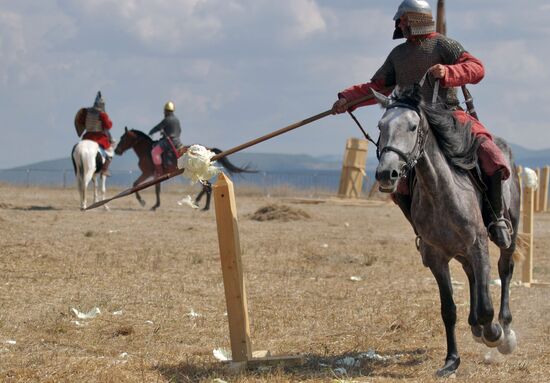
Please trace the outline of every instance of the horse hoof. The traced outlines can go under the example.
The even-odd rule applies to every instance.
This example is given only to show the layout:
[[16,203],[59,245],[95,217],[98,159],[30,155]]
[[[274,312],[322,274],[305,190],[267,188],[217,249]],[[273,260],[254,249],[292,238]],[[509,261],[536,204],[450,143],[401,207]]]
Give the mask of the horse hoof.
[[500,353],[505,355],[510,354],[516,349],[517,345],[517,339],[514,330],[510,330],[508,334],[505,334],[503,342],[501,344],[497,346],[497,349]]
[[139,204],[142,206],[140,207],[144,207],[146,205],[145,201],[141,200],[140,202],[139,200]]
[[472,337],[476,343],[484,344],[482,336],[482,328],[479,326],[471,326]]
[[436,371],[436,376],[441,378],[444,377],[448,377],[454,373],[455,373],[460,364],[460,357],[456,357],[456,358],[457,359],[453,358],[447,360],[442,368]]
[[504,338],[504,332],[500,324],[494,324],[493,326],[498,329],[499,333],[498,337],[494,340],[490,340],[486,338],[484,334],[482,336],[483,343],[488,347],[493,348],[498,346],[503,342]]

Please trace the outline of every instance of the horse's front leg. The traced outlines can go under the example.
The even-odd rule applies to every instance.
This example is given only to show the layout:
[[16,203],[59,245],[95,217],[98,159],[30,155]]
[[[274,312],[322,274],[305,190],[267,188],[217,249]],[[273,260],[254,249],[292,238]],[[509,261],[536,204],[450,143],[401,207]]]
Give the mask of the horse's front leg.
[[474,272],[477,298],[477,316],[479,324],[483,327],[482,336],[483,342],[489,347],[496,347],[503,341],[503,330],[499,323],[493,323],[494,314],[494,310],[489,289],[490,269],[489,255],[488,251],[487,238],[479,237],[475,245],[471,254],[470,261]]
[[[133,186],[134,187],[146,180],[149,176],[144,173],[143,173],[134,181]],[[140,194],[138,192],[135,193],[137,199],[139,203],[142,207],[146,204],[144,200],[142,199]]]
[[423,254],[425,265],[429,267],[437,282],[439,288],[441,307],[441,314],[445,327],[447,346],[447,353],[444,365],[441,369],[437,370],[436,375],[440,377],[444,377],[449,375],[456,371],[460,364],[460,358],[458,354],[455,332],[456,318],[457,320],[456,310],[456,306],[453,299],[453,293],[448,261],[446,256],[435,251],[425,250],[424,252],[432,254]]
[[[100,201],[103,201],[105,199],[106,193],[106,182],[107,176],[103,174],[101,174],[100,177],[100,196],[99,194]],[[104,208],[105,210],[109,211],[110,209],[108,205],[106,204],[105,203]]]
[[502,249],[498,263],[498,269],[501,282],[501,299],[499,317],[499,322],[503,328],[504,334],[504,340],[498,347],[498,351],[503,354],[509,354],[513,352],[517,346],[517,341],[515,333],[511,328],[512,316],[509,304],[510,283],[513,275],[514,265],[513,254],[515,250],[515,241],[513,241],[511,247],[507,249]]
[[474,272],[472,266],[466,258],[462,257],[455,257],[461,263],[462,267],[468,278],[469,285],[470,305],[470,310],[468,320],[474,340],[478,343],[483,343],[482,338],[482,328],[478,321],[477,314],[477,292]]
[[155,211],[159,206],[160,208],[160,192],[161,188],[160,183],[159,183],[155,185],[156,201],[155,205],[150,209],[153,211]]

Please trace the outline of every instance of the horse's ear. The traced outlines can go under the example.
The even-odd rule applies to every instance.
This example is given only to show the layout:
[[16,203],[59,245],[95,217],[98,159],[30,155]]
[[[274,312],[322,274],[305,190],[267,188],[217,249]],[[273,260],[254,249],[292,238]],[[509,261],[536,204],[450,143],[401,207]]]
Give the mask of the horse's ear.
[[125,133],[129,132],[128,131],[128,129],[126,125],[125,127]]
[[384,95],[378,92],[371,88],[371,90],[376,100],[379,104],[385,108],[387,108],[391,103],[391,98]]

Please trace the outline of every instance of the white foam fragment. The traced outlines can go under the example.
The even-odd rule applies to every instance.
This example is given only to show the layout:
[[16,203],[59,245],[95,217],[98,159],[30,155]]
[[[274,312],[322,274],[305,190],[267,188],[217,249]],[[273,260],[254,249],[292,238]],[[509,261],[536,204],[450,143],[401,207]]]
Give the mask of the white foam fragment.
[[196,205],[194,201],[190,195],[187,195],[187,196],[178,201],[177,202],[178,205],[182,206],[186,206],[190,207],[194,209],[198,209],[199,207],[200,206]]
[[3,343],[11,345],[15,345],[17,342],[14,340],[7,340]]
[[536,189],[538,188],[539,182],[536,172],[532,169],[526,167],[523,172],[524,174],[524,186],[531,188]]
[[119,311],[115,311],[111,314],[115,316],[119,316],[123,314],[123,310],[117,310]]
[[101,312],[99,308],[97,307],[96,307],[86,313],[81,312],[78,310],[74,308],[71,309],[72,311],[78,319],[92,319],[98,316]]
[[230,361],[231,359],[231,353],[223,348],[213,349],[213,354],[216,359],[220,361]]
[[202,316],[202,315],[196,312],[192,309],[191,309],[189,313],[186,315],[192,318],[196,318]]
[[219,168],[215,167],[211,160],[215,153],[200,145],[192,145],[178,160],[178,169],[185,169],[183,176],[189,179],[194,183],[201,180],[209,180],[220,172]]
[[355,282],[362,281],[362,278],[359,276],[352,276],[351,275],[350,280]]

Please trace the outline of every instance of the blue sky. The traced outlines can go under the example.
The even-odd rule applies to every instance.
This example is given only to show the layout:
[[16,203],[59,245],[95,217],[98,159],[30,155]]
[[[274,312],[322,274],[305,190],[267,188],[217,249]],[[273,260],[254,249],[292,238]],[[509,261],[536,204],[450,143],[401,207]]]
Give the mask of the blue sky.
[[[39,0],[0,0],[0,110],[3,147],[0,153],[0,169],[67,156],[77,140],[73,125],[74,114],[80,107],[91,106],[97,90],[103,91],[107,110],[114,122],[113,135],[118,138],[126,127],[147,131],[162,118],[162,107],[167,100],[173,100],[183,128],[183,141],[227,149],[330,108],[339,90],[370,78],[397,42],[392,40],[393,16],[400,0]],[[468,51],[482,60],[486,66],[486,78],[479,84],[471,87],[480,117],[490,131],[516,144],[537,150],[550,147],[550,125],[547,121],[550,86],[549,52],[550,28],[550,3],[546,0],[513,1],[509,0],[446,0],[448,35],[460,41]],[[359,133],[349,116],[332,116],[248,149],[254,152],[341,155],[346,139]],[[376,107],[361,108],[357,114],[372,135],[382,111]]]

